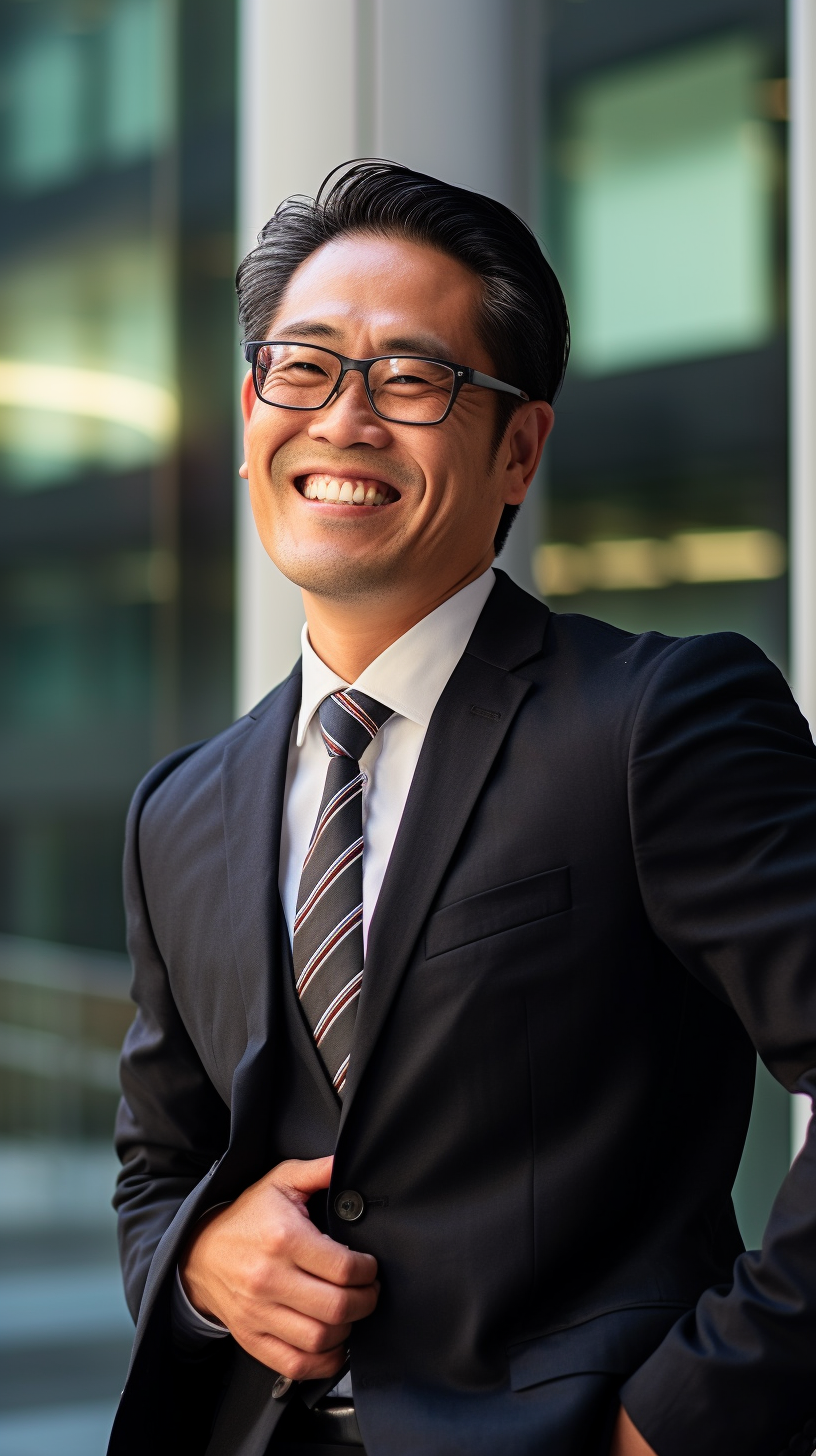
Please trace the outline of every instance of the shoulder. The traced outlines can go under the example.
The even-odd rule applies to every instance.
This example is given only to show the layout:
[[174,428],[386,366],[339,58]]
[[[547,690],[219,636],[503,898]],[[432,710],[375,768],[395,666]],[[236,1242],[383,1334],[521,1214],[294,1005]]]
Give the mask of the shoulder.
[[651,679],[671,657],[675,655],[689,639],[674,638],[652,630],[637,635],[599,619],[575,613],[551,612],[538,670],[546,684],[556,686],[559,692],[588,708],[590,701],[605,712],[633,710]]
[[810,745],[810,733],[781,671],[755,643],[738,633],[727,631],[677,638],[653,631],[635,635],[588,616],[551,612],[541,657],[519,669],[541,688],[533,697],[542,712],[554,695],[570,724],[605,734],[614,734],[622,749],[634,740],[642,742],[653,734],[695,732],[703,722],[720,727],[753,721],[774,726],[789,738]]
[[290,694],[286,692],[299,677],[299,664],[287,680],[279,684],[254,707],[212,738],[187,745],[175,750],[153,766],[135,790],[130,807],[129,824],[134,828],[154,827],[167,820],[176,823],[202,808],[215,794],[220,801],[220,780],[225,754],[259,723],[278,717],[285,704],[288,715]]
[[656,631],[635,634],[588,616],[554,612],[550,614],[547,648],[551,654],[582,665],[587,671],[628,670],[619,674],[621,683],[629,683],[634,694],[642,694],[652,686],[659,691],[662,685],[680,681],[691,683],[698,679],[721,678],[724,683],[741,680],[746,673],[759,676],[789,697],[789,690],[780,671],[757,645],[739,633],[726,631],[683,637],[670,636]]
[[775,744],[777,748],[813,754],[810,730],[781,671],[754,642],[735,632],[721,632],[676,640],[672,651],[659,658],[645,681],[638,708],[636,734],[641,746],[654,737],[667,736],[690,751],[711,734],[745,742],[750,739]]
[[630,718],[643,699],[680,691],[734,693],[758,691],[792,704],[791,694],[780,671],[752,641],[732,631],[678,638],[654,631],[636,634],[582,614],[554,612],[497,570],[497,582],[467,649],[497,666],[517,672],[583,711],[595,706],[606,719],[610,712]]

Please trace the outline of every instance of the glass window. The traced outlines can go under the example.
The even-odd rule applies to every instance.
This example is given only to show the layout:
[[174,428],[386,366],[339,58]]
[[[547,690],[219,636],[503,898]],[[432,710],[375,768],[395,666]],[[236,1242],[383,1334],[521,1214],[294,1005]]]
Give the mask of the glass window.
[[[732,628],[758,642],[784,670],[787,660],[787,347],[785,323],[785,6],[782,0],[709,0],[703,8],[672,0],[655,7],[644,0],[552,0],[546,53],[548,114],[545,236],[565,286],[574,328],[574,357],[556,411],[556,424],[546,457],[546,521],[535,561],[536,583],[555,609],[587,613],[633,631],[655,630],[681,635]],[[790,1156],[790,1099],[760,1066],[752,1125],[735,1196],[744,1237],[755,1246]]]
[[574,324],[575,366],[593,374],[750,347],[766,341],[774,325],[773,248],[773,186],[775,154],[770,124],[757,115],[756,99],[763,68],[762,52],[749,37],[738,35],[618,67],[578,85],[571,97],[563,147],[568,264]]
[[[231,0],[17,0],[0,8],[0,1456],[103,1456],[133,1334],[121,1289],[111,1198],[116,1168],[111,1142],[119,1048],[132,1013],[120,898],[123,824],[130,794],[151,762],[180,743],[215,732],[231,719],[234,316],[234,5]],[[188,397],[176,363],[184,346],[203,361],[193,398]]]

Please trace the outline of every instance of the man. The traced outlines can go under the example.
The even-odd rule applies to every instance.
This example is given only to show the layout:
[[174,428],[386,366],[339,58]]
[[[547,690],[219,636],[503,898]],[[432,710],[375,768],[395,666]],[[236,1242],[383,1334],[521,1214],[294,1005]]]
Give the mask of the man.
[[282,205],[237,275],[249,370],[242,391],[247,476],[257,528],[270,557],[304,592],[303,663],[253,711],[213,741],[171,755],[139,787],[129,822],[126,885],[137,1016],[124,1051],[118,1199],[126,1286],[139,1333],[110,1452],[190,1452],[229,1456],[366,1449],[370,1456],[602,1456],[769,1456],[810,1447],[807,1424],[816,1413],[816,1158],[809,1142],[779,1194],[762,1253],[743,1253],[730,1198],[750,1113],[756,1048],[788,1089],[816,1090],[816,751],[781,676],[754,646],[731,633],[686,640],[628,634],[586,618],[554,615],[491,566],[538,466],[567,355],[567,319],[559,287],[529,231],[501,205],[389,163],[358,162],[318,196]]

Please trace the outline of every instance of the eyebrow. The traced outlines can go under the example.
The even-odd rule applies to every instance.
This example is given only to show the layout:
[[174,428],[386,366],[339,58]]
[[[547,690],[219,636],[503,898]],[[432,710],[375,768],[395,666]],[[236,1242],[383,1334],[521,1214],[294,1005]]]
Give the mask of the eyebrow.
[[285,339],[289,337],[300,336],[307,338],[329,338],[333,339],[338,337],[339,331],[330,325],[314,321],[305,320],[288,323],[284,328],[275,330],[275,337]]
[[385,352],[392,352],[397,350],[420,354],[438,358],[447,358],[450,352],[445,344],[438,339],[428,335],[390,337],[385,344]]
[[[437,338],[429,335],[401,335],[392,336],[385,340],[381,352],[385,357],[398,351],[446,360],[450,354],[447,346]],[[329,324],[311,320],[289,322],[284,328],[274,330],[277,338],[338,340],[340,333],[338,329]]]

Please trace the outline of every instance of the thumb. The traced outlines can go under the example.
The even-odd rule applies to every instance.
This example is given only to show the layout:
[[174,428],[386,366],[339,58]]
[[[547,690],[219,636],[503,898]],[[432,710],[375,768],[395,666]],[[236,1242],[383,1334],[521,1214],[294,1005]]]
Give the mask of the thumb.
[[332,1172],[333,1156],[327,1156],[318,1159],[306,1160],[290,1159],[276,1166],[270,1175],[270,1182],[294,1202],[305,1203],[313,1193],[329,1187]]

